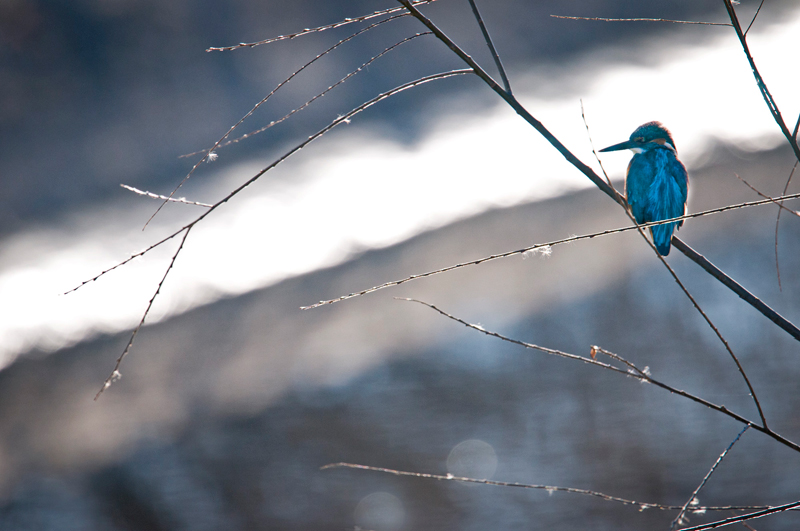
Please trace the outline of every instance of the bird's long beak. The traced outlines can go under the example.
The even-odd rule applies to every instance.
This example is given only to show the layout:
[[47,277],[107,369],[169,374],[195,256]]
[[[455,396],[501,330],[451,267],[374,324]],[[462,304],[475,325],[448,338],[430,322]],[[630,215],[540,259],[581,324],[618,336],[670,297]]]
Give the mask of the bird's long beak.
[[634,147],[639,147],[633,140],[628,140],[623,142],[610,146],[600,150],[600,152],[606,152],[622,150],[636,148]]

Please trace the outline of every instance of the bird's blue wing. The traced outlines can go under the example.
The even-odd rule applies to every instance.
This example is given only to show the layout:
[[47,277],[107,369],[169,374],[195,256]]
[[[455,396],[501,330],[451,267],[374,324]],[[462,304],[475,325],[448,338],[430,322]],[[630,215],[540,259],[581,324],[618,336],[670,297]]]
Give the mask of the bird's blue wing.
[[637,223],[645,223],[648,221],[647,216],[647,208],[649,201],[648,193],[654,175],[656,170],[651,160],[643,154],[635,154],[628,165],[625,184],[625,192],[627,201],[631,208],[632,213]]
[[[648,191],[647,210],[646,217],[648,221],[659,221],[684,215],[688,191],[688,175],[686,169],[671,150],[665,149],[651,150],[653,166],[655,170],[653,179]],[[682,226],[683,221],[652,227],[653,240],[662,255],[667,255],[669,251],[671,238],[674,230]]]

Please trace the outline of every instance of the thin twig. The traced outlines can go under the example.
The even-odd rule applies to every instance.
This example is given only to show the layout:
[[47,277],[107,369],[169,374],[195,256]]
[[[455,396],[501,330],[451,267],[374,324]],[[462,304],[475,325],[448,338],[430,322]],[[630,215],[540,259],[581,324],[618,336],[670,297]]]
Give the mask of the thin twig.
[[646,371],[638,369],[634,371],[626,370],[591,358],[544,347],[505,336],[496,332],[488,330],[482,326],[470,323],[462,319],[448,313],[434,305],[417,299],[396,297],[396,300],[408,301],[423,305],[452,320],[481,333],[510,343],[556,356],[577,361],[596,366],[651,384],[700,404],[708,408],[728,416],[770,437],[795,451],[800,452],[800,445],[730,410],[724,406],[720,406],[702,398],[664,383],[649,376]]
[[[294,33],[279,36],[260,41],[247,43],[240,43],[236,45],[221,47],[210,47],[205,52],[220,51],[229,51],[242,48],[250,48],[289,39],[293,39],[302,36],[337,28],[354,23],[361,22],[385,15],[395,13],[405,8],[389,8],[358,17],[348,18],[335,23],[313,28],[307,28]],[[414,5],[421,5],[433,2],[437,0],[413,0]]]
[[[734,173],[740,181],[760,196],[769,199],[779,207],[778,215],[776,220],[775,235],[775,245],[776,273],[778,281],[779,290],[782,291],[781,279],[779,266],[778,243],[778,232],[781,210],[786,210],[796,216],[800,217],[800,213],[783,206],[782,201],[780,202],[764,194],[757,189],[736,173]],[[796,161],[791,173],[785,189],[787,188],[795,168],[798,165]]]
[[153,250],[197,224],[214,211],[252,184],[266,173],[315,140],[342,123],[347,123],[352,117],[379,102],[396,94],[431,81],[461,75],[474,73],[469,69],[461,69],[425,76],[416,80],[400,85],[365,102],[343,115],[338,117],[325,127],[282,155],[272,163],[258,172],[244,183],[232,191],[219,201],[215,203],[203,214],[184,226],[140,252],[134,254],[117,264],[84,281],[63,294],[71,293],[92,282],[96,281],[104,275]]
[[751,53],[731,0],[723,0],[733,26],[751,68],[757,84],[768,107],[774,119],[791,146],[797,159],[800,160],[800,147],[794,136],[790,133],[786,124],[775,101],[758,70]]
[[620,194],[616,190],[608,174],[605,169],[601,160],[594,146],[587,120],[586,120],[584,107],[582,99],[580,99],[581,114],[586,130],[592,152],[601,169],[602,172],[606,179],[607,184],[610,186],[617,196],[616,200],[621,206],[622,204]]
[[[478,484],[495,486],[542,490],[549,492],[564,492],[595,497],[605,500],[639,507],[640,511],[648,509],[669,510],[678,510],[681,506],[675,506],[641,502],[614,496],[591,490],[575,488],[529,484],[456,476],[449,474],[445,475],[407,471],[345,462],[338,462],[322,466],[319,470],[327,470],[339,468],[344,468],[377,472],[400,476]],[[708,507],[697,507],[692,510],[700,511],[719,511],[767,509],[769,506],[710,506]]]
[[[259,108],[264,104],[280,89],[300,73],[321,58],[334,50],[343,44],[372,29],[383,24],[402,17],[404,14],[398,14],[369,25],[341,40],[309,61],[276,86],[271,92],[251,108],[240,120],[230,127],[228,131],[209,148],[205,150],[205,154],[196,162],[190,170],[168,196],[170,199],[178,191],[193,174],[200,165],[209,158],[210,154],[214,152],[221,143],[236,129]],[[144,230],[152,220],[168,202],[166,198],[145,223],[143,229]]]
[[800,507],[800,501],[796,501],[788,504],[773,507],[748,514],[729,518],[719,521],[683,529],[682,531],[703,531],[707,529],[714,529],[750,520],[759,518],[773,514],[790,510]]
[[[103,270],[95,276],[85,280],[76,286],[62,293],[63,295],[67,295],[78,290],[88,284],[96,281],[105,275],[130,262],[137,258],[141,257],[170,240],[181,234],[181,233],[189,227],[184,225],[184,227],[160,240],[141,251],[133,254],[126,259],[119,262],[113,266]],[[209,211],[215,207],[212,205],[209,210]]]
[[[318,99],[324,96],[329,92],[355,75],[363,70],[373,62],[397,47],[418,37],[433,34],[430,32],[421,32],[405,38],[389,47],[373,57],[335,83],[300,106],[292,110],[282,118],[272,121],[264,127],[218,145],[217,148],[222,148],[261,133],[281,123],[296,113],[301,111]],[[184,158],[199,154],[208,152],[209,149],[202,150],[180,156],[179,158]],[[308,63],[303,68],[307,66],[312,63]]]
[[[477,75],[527,122],[533,127],[577,169],[593,182],[602,191],[619,203],[619,199],[611,187],[605,182],[589,167],[581,161],[568,149],[539,121],[520,104],[513,95],[509,94],[465,52],[433,23],[411,4],[410,0],[398,0],[416,18],[435,34],[437,38],[441,41],[463,61],[472,68]],[[715,266],[708,260],[677,237],[673,237],[673,246],[734,292],[745,301],[795,338],[800,342],[800,329],[784,318],[738,283]]]
[[[719,330],[676,274],[673,268],[668,264],[663,256],[659,253],[654,244],[646,236],[642,228],[637,227],[640,234],[650,246],[657,257],[661,262],[690,301],[696,310],[703,318],[722,344],[734,362],[737,368],[744,380],[760,416],[764,429],[769,431],[766,418],[756,393],[740,361],[733,351],[728,342],[723,336]],[[634,222],[635,220],[630,212],[625,210]]]
[[[783,209],[779,209],[776,219],[775,234],[775,248],[776,268],[776,272],[778,280],[779,290],[782,291],[781,279],[779,266],[778,245],[778,239],[780,218],[782,210]],[[787,191],[795,171],[800,161],[795,161],[786,184],[784,188],[784,196]],[[781,207],[783,203],[781,200]]]
[[227,202],[257,180],[266,173],[315,140],[328,132],[341,123],[347,123],[354,116],[382,100],[409,89],[434,80],[474,73],[468,69],[449,71],[422,77],[389,90],[356,107],[344,115],[338,117],[328,125],[293,148],[285,153],[271,164],[264,168],[212,206],[204,213],[185,226],[139,253],[85,281],[66,293],[74,291],[90,282],[95,281],[105,274],[146,253],[180,234],[185,232],[182,240],[146,309],[139,324],[134,330],[130,339],[122,355],[118,358],[115,368],[95,397],[95,401],[104,390],[120,377],[119,368],[124,357],[129,353],[136,335],[143,325],[153,303],[160,292],[161,287],[181,251],[191,229],[215,210]]
[[594,17],[579,17],[569,16],[549,15],[553,18],[573,20],[595,21],[614,22],[662,22],[682,24],[693,25],[727,26],[732,26],[728,23],[720,23],[697,21],[691,21],[677,20],[658,18],[616,18]]
[[205,203],[190,201],[184,198],[175,198],[157,194],[147,191],[143,191],[131,186],[124,184],[120,184],[121,187],[137,194],[156,199],[161,199],[173,202],[194,205],[209,208],[213,205]]
[[592,359],[596,359],[596,355],[599,353],[607,356],[628,366],[630,370],[637,373],[641,376],[649,377],[649,371],[647,367],[644,369],[640,369],[630,362],[621,356],[596,345],[592,345],[590,351],[590,356]]
[[106,379],[94,398],[95,402],[99,398],[102,393],[114,382],[121,378],[120,368],[123,360],[131,350],[136,336],[141,328],[142,328],[155,300],[159,294],[163,285],[184,245],[191,229],[191,227],[185,229],[185,232],[181,241],[159,283],[155,292],[149,301],[145,310],[139,323],[133,331],[127,344],[124,350],[117,360],[114,368],[111,373]]
[[[428,277],[469,266],[477,265],[499,259],[522,254],[542,248],[550,247],[603,236],[636,230],[638,226],[633,225],[624,227],[597,232],[579,236],[573,236],[544,243],[536,244],[520,249],[491,255],[465,262],[459,263],[423,273],[411,275],[401,279],[386,282],[382,284],[331,299],[323,300],[311,305],[300,307],[304,310],[316,308],[324,305],[331,304],[372,293],[376,291],[422,278]],[[726,206],[660,221],[641,224],[640,227],[645,228],[687,219],[697,218],[737,209],[772,204],[771,200],[760,200]],[[775,199],[795,199],[800,198],[800,192]]]
[[745,38],[747,34],[754,23],[760,12],[760,11],[764,4],[764,0],[761,0],[761,1],[748,27],[744,32],[744,34]]
[[508,94],[512,94],[511,86],[502,63],[487,29],[480,14],[475,0],[469,0],[473,13],[479,25],[485,41],[490,51],[500,75],[505,89]]
[[699,492],[707,482],[710,477],[721,462],[734,445],[749,428],[749,425],[745,425],[736,437],[720,455],[709,471],[698,486],[691,495],[671,524],[670,531],[674,530],[676,526],[682,524],[683,517],[689,506],[696,498]]
[[[785,210],[794,215],[800,218],[800,212],[784,207],[781,200],[766,195],[761,192],[736,173],[734,173],[741,182],[747,186],[757,194],[762,197],[770,201],[780,207],[781,210]],[[787,188],[788,186],[788,180],[787,182]],[[795,163],[796,168],[797,163]],[[792,172],[793,174],[794,167]],[[791,181],[791,174],[790,179]]]

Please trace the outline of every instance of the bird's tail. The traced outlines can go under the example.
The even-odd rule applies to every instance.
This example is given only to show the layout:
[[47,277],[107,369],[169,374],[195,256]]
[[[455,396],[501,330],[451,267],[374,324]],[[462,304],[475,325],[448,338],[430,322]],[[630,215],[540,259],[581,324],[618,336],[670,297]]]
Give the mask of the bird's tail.
[[659,225],[651,227],[651,232],[655,246],[661,256],[667,256],[670,251],[670,242],[677,223],[670,223],[668,224]]

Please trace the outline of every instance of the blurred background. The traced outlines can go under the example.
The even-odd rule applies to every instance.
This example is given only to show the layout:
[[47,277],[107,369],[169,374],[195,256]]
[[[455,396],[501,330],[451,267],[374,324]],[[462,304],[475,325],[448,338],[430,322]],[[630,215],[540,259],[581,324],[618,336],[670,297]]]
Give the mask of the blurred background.
[[[6,0],[0,4],[0,437],[0,529],[464,529],[529,527],[559,529],[667,528],[675,512],[647,511],[577,495],[454,483],[320,467],[340,460],[388,468],[595,490],[643,502],[682,505],[742,425],[638,381],[497,341],[397,297],[414,297],[513,338],[586,356],[593,344],[623,355],[661,380],[757,420],[753,403],[726,351],[637,234],[615,235],[467,268],[306,312],[300,306],[440,267],[538,243],[627,225],[629,219],[479,81],[466,75],[429,83],[374,105],[268,173],[194,229],[121,370],[123,378],[92,402],[153,294],[178,242],[172,242],[67,295],[63,293],[171,233],[203,212],[203,207],[170,203],[142,230],[160,202],[122,189],[121,184],[168,195],[200,157],[179,157],[209,147],[279,83],[328,48],[371,21],[253,48],[207,53],[206,48],[261,40],[396,6],[389,0],[324,1]],[[576,154],[599,171],[581,114],[582,106],[597,149],[624,140],[639,124],[656,118],[671,129],[690,174],[690,212],[759,198],[736,174],[771,196],[781,195],[795,161],[764,103],[731,27],[563,20],[549,15],[728,21],[722,2],[513,1],[479,3],[519,100]],[[369,98],[415,78],[463,66],[433,37],[423,35],[397,47],[285,122],[217,151],[218,160],[202,165],[176,196],[212,204],[310,135]],[[778,233],[781,288],[775,272],[775,206],[739,210],[687,222],[679,236],[794,323],[800,322],[800,228],[795,217],[783,215]],[[676,251],[667,258],[742,360],[775,432],[799,441],[798,344]],[[798,454],[751,430],[741,438],[699,496],[702,505],[778,505],[800,499]],[[281,118],[395,43],[424,29],[409,16],[380,25],[326,54],[275,94],[230,136],[251,133]],[[794,1],[767,2],[747,35],[755,59],[789,124],[800,112],[796,50],[800,11]],[[492,63],[466,0],[438,0],[422,9],[494,75]],[[798,529],[798,512],[754,523],[757,529]],[[620,186],[629,155],[609,152],[603,164]],[[736,7],[747,25],[760,3],[746,0]],[[692,524],[731,516],[731,511],[689,515]]]

